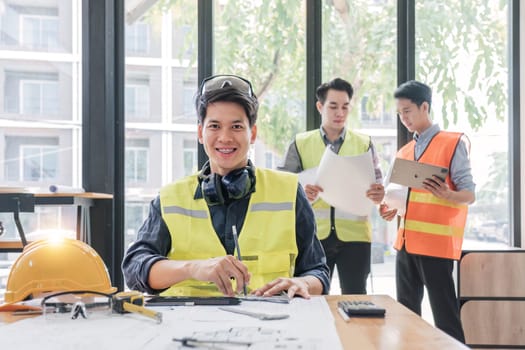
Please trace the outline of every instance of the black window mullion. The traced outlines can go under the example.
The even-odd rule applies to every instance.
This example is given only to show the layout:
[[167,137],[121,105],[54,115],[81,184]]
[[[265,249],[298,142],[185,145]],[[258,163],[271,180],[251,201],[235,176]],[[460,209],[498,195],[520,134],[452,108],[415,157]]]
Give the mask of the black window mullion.
[[[397,79],[398,85],[409,80],[415,79],[415,0],[399,0],[397,4],[397,26],[398,30],[397,39]],[[398,119],[397,120],[397,143],[398,149],[400,148],[412,139],[412,135]]]
[[520,176],[521,170],[520,133],[521,129],[520,124],[520,53],[520,25],[519,21],[520,13],[520,0],[510,0],[509,3],[509,91],[509,121],[508,125],[509,141],[509,191],[510,211],[509,226],[512,237],[510,237],[513,246],[517,247],[521,247],[521,182]]
[[321,125],[321,120],[320,116],[317,112],[315,91],[322,81],[322,5],[321,0],[307,0],[306,5],[306,93],[306,130],[312,130],[317,128]]
[[[198,84],[205,78],[213,74],[213,62],[214,58],[213,51],[213,1],[203,0],[199,0],[198,3]],[[203,147],[199,142],[198,144],[198,167],[200,170],[208,158]]]
[[113,201],[98,201],[95,207],[91,208],[91,244],[105,262],[111,277],[113,285],[122,290],[124,285],[120,264],[123,258],[124,238],[124,81],[124,0],[83,0],[82,5],[83,20],[82,27],[82,172],[83,187],[89,192],[113,193]]

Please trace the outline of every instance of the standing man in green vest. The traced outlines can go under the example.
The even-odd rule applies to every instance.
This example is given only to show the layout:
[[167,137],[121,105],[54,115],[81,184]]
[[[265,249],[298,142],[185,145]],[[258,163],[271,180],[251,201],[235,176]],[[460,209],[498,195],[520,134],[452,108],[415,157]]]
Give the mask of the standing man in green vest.
[[139,230],[137,238],[127,251],[122,264],[125,279],[128,287],[152,294],[172,296],[206,296],[223,295],[232,296],[238,293],[250,293],[260,296],[270,296],[286,291],[289,297],[296,295],[308,298],[315,294],[327,294],[329,289],[328,269],[324,252],[316,234],[316,228],[312,210],[296,175],[255,167],[248,158],[250,147],[256,140],[258,101],[248,80],[234,75],[215,75],[204,80],[196,97],[196,106],[198,118],[198,138],[209,159],[200,172],[176,181],[161,188],[160,193],[151,203],[149,215]]
[[[382,184],[382,175],[375,149],[370,137],[350,130],[345,126],[350,107],[350,102],[353,95],[353,89],[350,83],[340,78],[336,78],[330,82],[321,84],[316,91],[317,102],[316,106],[322,118],[321,128],[299,134],[291,144],[285,156],[284,164],[279,169],[297,173],[318,166],[326,147],[330,146],[335,153],[344,156],[358,155],[371,150],[375,171],[376,182],[372,184],[366,193],[366,197],[376,204],[380,203],[384,196],[384,188]],[[334,266],[337,266],[338,275],[342,294],[366,294],[366,285],[371,263],[371,225],[368,216],[356,216],[333,207],[317,197],[323,189],[315,184],[306,184],[305,191],[308,199],[312,205],[316,217],[318,238],[320,239],[326,254],[331,278],[333,274]],[[341,176],[348,176],[348,182],[352,177],[342,173]],[[350,198],[348,200],[363,200]]]

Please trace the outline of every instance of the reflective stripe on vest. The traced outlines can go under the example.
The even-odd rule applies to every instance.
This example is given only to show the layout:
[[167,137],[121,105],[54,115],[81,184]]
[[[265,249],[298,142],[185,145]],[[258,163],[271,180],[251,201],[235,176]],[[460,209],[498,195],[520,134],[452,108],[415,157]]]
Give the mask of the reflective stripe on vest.
[[[243,261],[251,274],[249,290],[258,288],[278,277],[292,277],[294,270],[297,253],[295,226],[295,210],[298,181],[297,175],[269,170],[256,169],[256,190],[251,196],[249,206],[243,226],[239,233],[239,245],[241,249]],[[167,258],[178,260],[206,259],[227,255],[213,227],[208,207],[204,199],[193,199],[198,183],[197,175],[193,175],[162,188],[160,192],[162,215],[170,231],[172,246]],[[187,280],[172,286],[161,295],[186,295],[201,296],[221,294],[213,283],[193,280]]]
[[[395,249],[401,249],[404,243],[407,252],[414,254],[453,259],[460,259],[465,224],[468,210],[468,206],[451,202],[432,195],[429,191],[417,189],[410,189],[405,216],[401,220],[395,244]],[[436,134],[418,161],[450,168],[449,167],[462,134],[442,131]],[[405,159],[414,160],[414,150],[415,142],[413,140],[400,149],[397,156]],[[456,190],[448,174],[446,180],[450,188]]]
[[[356,241],[371,242],[371,226],[368,217],[357,216],[335,209],[335,224],[337,237],[342,241]],[[304,170],[318,166],[324,153],[326,147],[323,141],[320,129],[310,131],[296,135],[296,146],[301,159]],[[349,156],[358,155],[367,152],[370,146],[370,137],[362,134],[347,130],[343,144],[342,144],[338,154],[342,156]],[[317,235],[319,239],[326,239],[329,235],[331,229],[330,216],[330,205],[321,199],[319,199],[312,204],[316,218],[317,228]]]

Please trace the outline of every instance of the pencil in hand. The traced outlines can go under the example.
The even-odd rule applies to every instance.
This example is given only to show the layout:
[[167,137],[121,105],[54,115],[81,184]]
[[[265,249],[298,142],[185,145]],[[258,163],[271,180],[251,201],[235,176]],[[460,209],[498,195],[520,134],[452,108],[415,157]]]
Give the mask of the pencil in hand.
[[[239,261],[242,261],[242,258],[239,244],[238,240],[238,236],[237,232],[236,225],[233,225],[232,228],[232,233],[234,241],[235,247],[235,249],[237,253],[237,257]],[[245,297],[247,294],[247,289],[246,284],[243,284],[243,293]]]

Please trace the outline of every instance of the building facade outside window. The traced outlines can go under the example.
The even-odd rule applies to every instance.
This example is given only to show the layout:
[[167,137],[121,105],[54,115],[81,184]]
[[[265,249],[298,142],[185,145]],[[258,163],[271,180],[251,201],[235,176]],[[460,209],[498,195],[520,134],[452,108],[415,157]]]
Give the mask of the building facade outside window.
[[[48,191],[49,185],[56,184],[77,187],[81,187],[81,128],[82,124],[81,109],[81,18],[81,0],[47,0],[43,1],[5,0],[0,3],[0,166],[0,188],[8,187],[31,191]],[[28,239],[37,239],[51,230],[74,233],[76,222],[76,209],[64,207],[35,207],[35,213],[20,213],[20,219]],[[0,255],[0,300],[3,295],[9,266],[19,253],[2,253]],[[0,213],[0,219],[6,231],[0,240],[20,241],[11,213]]]
[[57,155],[58,149],[56,146],[38,146],[31,145],[27,146],[22,146],[20,154],[23,161],[20,171],[22,175],[20,180],[25,182],[26,181],[40,182],[48,180],[56,180],[58,169],[58,159]]
[[[126,145],[125,247],[136,237],[136,233],[147,213],[150,201],[156,196],[160,187],[181,177],[192,173],[197,170],[196,118],[194,111],[193,97],[197,87],[197,73],[196,56],[197,38],[197,2],[190,0],[176,1],[170,6],[160,7],[160,2],[155,3],[138,15],[136,9],[128,7],[125,12],[135,14],[134,18],[127,17],[125,29],[126,46],[126,97],[125,101]],[[137,145],[137,138],[147,140],[147,144]],[[132,6],[134,2],[126,2],[126,6]]]
[[128,146],[126,149],[125,157],[126,171],[126,183],[131,184],[135,184],[146,183],[148,180],[149,151],[148,147]]
[[59,46],[57,41],[59,24],[57,16],[22,15],[20,19],[21,21],[21,31],[20,29],[21,37],[20,39],[22,46],[31,49],[55,49]]
[[151,27],[148,23],[138,22],[126,27],[125,41],[126,43],[126,52],[130,54],[147,54],[149,50],[150,46],[150,29]]
[[150,91],[149,86],[149,82],[146,80],[130,80],[126,83],[125,90],[125,100],[126,116],[129,116],[130,119],[147,119],[150,109],[150,99],[149,95]]

